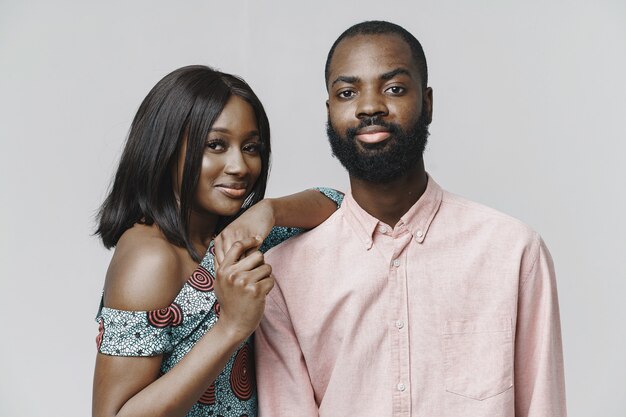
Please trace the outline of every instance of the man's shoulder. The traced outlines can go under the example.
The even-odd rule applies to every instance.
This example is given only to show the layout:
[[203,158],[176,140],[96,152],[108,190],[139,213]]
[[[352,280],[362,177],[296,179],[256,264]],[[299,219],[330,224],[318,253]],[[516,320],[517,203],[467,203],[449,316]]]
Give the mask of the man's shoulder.
[[497,230],[502,233],[522,239],[530,241],[534,241],[540,238],[537,232],[525,222],[510,215],[488,206],[447,191],[443,191],[442,202],[442,206],[443,212],[463,220],[468,223],[475,223],[488,228]]
[[286,257],[292,257],[298,254],[314,252],[322,249],[328,246],[328,242],[336,237],[343,225],[343,216],[342,209],[338,208],[330,217],[317,227],[291,238],[269,250],[266,254],[266,259],[278,259]]

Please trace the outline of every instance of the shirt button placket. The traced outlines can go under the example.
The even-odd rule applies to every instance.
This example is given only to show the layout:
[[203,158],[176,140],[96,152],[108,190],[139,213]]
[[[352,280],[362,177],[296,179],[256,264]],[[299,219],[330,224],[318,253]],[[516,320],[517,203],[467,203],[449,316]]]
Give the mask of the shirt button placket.
[[409,356],[410,352],[408,344],[407,320],[407,263],[411,261],[407,260],[407,246],[411,243],[413,236],[406,232],[406,227],[396,233],[394,228],[394,250],[389,267],[391,291],[395,301],[389,313],[392,319],[389,324],[394,331],[390,332],[393,350],[393,355],[396,361],[393,371],[395,382],[393,400],[393,416],[406,417],[410,416],[411,392],[410,387]]

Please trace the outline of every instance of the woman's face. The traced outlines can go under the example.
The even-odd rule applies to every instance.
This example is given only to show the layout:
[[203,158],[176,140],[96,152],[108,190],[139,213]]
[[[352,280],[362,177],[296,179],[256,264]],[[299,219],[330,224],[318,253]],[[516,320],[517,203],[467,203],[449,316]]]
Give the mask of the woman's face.
[[[249,103],[234,94],[229,100],[210,130],[203,152],[201,171],[195,194],[193,211],[197,213],[222,216],[230,216],[236,214],[253,188],[261,172],[262,165],[261,156],[261,144],[256,117],[253,109]],[[187,139],[180,150],[178,179],[182,179],[182,169],[184,164]]]

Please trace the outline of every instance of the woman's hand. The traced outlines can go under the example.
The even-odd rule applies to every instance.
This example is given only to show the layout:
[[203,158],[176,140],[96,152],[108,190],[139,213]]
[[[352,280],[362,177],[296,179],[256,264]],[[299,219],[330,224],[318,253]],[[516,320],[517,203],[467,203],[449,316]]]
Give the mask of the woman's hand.
[[220,308],[220,323],[226,327],[233,336],[241,341],[245,340],[258,326],[264,312],[266,296],[274,285],[274,280],[271,276],[271,267],[265,263],[263,254],[257,250],[245,256],[245,254],[259,246],[260,242],[252,236],[234,243],[228,251],[216,272],[216,279],[214,289]]
[[259,202],[250,208],[238,218],[230,224],[216,237],[214,242],[215,248],[215,257],[218,266],[222,263],[226,254],[231,248],[235,242],[255,236],[258,240],[258,244],[251,250],[256,250],[268,235],[275,224],[274,208],[270,200],[266,199]]

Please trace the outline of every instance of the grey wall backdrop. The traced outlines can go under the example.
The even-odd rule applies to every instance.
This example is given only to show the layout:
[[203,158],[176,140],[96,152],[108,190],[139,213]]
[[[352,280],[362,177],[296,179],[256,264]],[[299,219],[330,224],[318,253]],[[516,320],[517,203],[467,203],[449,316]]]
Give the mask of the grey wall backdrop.
[[564,340],[569,412],[574,417],[626,415],[625,256],[626,154],[626,4],[623,0],[569,1],[377,1],[365,0],[305,2],[252,0],[214,1],[0,1],[0,211],[0,416],[89,415],[97,326],[94,319],[110,254],[92,237],[94,212],[104,197],[136,107],[156,81],[175,68],[192,63],[208,64],[244,77],[254,87],[267,108],[272,123],[274,154],[269,196],[281,195],[318,184],[346,189],[346,174],[330,154],[325,135],[323,64],[332,41],[348,26],[364,19],[387,19],[405,26],[422,41],[429,61],[435,108],[426,160],[428,170],[445,188],[518,217],[540,232],[550,247],[557,267]]

